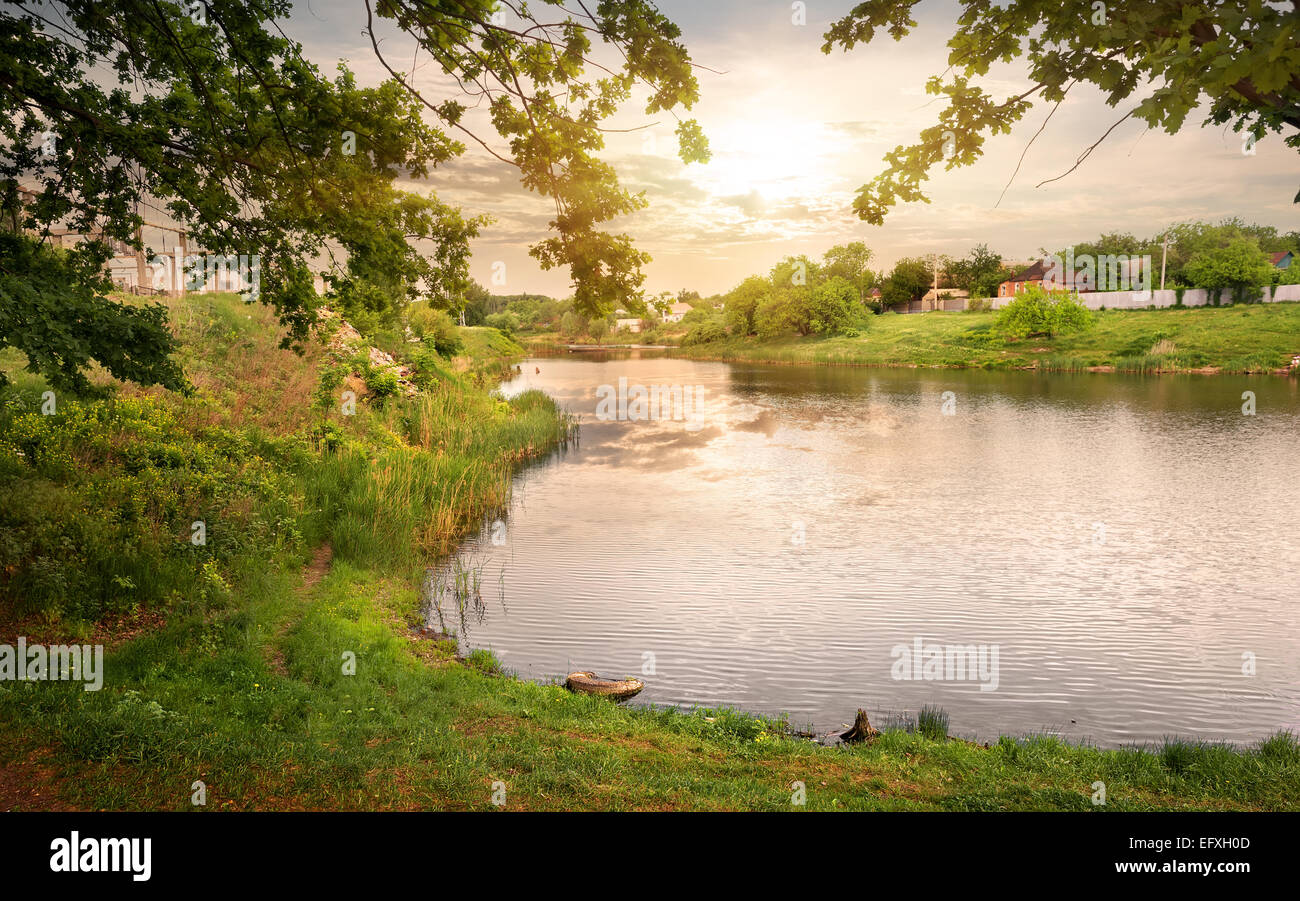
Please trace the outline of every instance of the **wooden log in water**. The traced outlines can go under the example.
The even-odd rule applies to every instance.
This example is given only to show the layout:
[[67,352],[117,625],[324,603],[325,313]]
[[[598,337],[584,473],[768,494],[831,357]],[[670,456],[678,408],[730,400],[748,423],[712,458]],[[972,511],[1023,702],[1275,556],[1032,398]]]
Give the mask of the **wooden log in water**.
[[632,697],[642,691],[644,687],[642,680],[632,678],[621,680],[607,680],[598,678],[594,672],[586,671],[571,672],[566,679],[565,687],[571,691],[599,695],[619,701]]

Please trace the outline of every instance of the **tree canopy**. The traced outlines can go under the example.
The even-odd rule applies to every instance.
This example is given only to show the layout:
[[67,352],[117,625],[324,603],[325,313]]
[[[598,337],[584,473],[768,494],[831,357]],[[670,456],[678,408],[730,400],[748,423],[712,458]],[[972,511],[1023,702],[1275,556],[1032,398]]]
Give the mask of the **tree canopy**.
[[[1084,0],[995,4],[982,0],[962,0],[956,31],[949,40],[948,70],[927,80],[927,93],[948,100],[935,125],[923,130],[915,144],[897,147],[886,155],[884,172],[858,190],[853,206],[860,218],[878,226],[897,202],[928,201],[921,188],[933,168],[941,164],[947,169],[970,165],[981,156],[986,137],[1008,132],[1040,100],[1050,105],[1049,120],[1073,86],[1087,82],[1101,89],[1112,108],[1134,98],[1129,110],[1080,155],[1076,168],[1121,121],[1131,116],[1170,133],[1177,132],[1200,103],[1209,104],[1204,124],[1228,124],[1254,141],[1287,128],[1300,129],[1300,31],[1296,27],[1296,4],[1240,0],[1196,4],[1181,0],[1147,0],[1141,3],[1109,3]],[[900,41],[917,25],[911,13],[920,0],[866,0],[833,24],[825,34],[824,52],[869,44],[881,30]],[[1027,62],[1029,87],[1009,97],[997,98],[976,83],[995,63],[1018,59]],[[1285,136],[1286,145],[1300,149],[1300,130]]]
[[[317,316],[310,261],[323,253],[346,255],[331,277],[331,292],[360,310],[397,305],[420,294],[448,307],[468,288],[468,244],[486,220],[464,215],[431,194],[398,188],[398,178],[418,180],[476,144],[519,169],[522,185],[555,201],[552,234],[532,247],[542,266],[570,269],[578,308],[589,313],[641,308],[644,255],[625,236],[602,231],[602,224],[645,203],[619,186],[614,170],[594,156],[604,143],[602,124],[639,86],[648,91],[647,116],[692,105],[699,91],[677,28],[645,0],[583,4],[574,13],[555,0],[529,6],[483,0],[436,4],[413,0],[367,0],[360,16],[381,61],[388,65],[376,30],[386,24],[413,38],[461,87],[464,96],[432,101],[391,65],[392,78],[376,87],[360,87],[346,67],[326,78],[282,27],[292,5],[286,0],[112,0],[65,0],[56,7],[38,0],[13,0],[0,11],[0,176],[6,218],[27,231],[13,240],[43,242],[56,222],[99,239],[133,242],[145,212],[156,205],[188,230],[191,240],[209,254],[260,256],[260,300],[274,306],[286,330],[285,346],[301,345]],[[44,300],[55,322],[41,333],[10,330],[10,323],[29,320],[34,293],[50,289],[29,266],[42,257],[36,252],[6,255],[0,281],[0,345],[17,345],[50,380],[67,385],[67,370],[97,359],[116,376],[180,388],[178,371],[163,363],[172,349],[156,306],[114,305],[106,298],[102,281],[79,281],[89,292],[77,306],[77,322],[116,317],[139,325],[136,346],[113,347],[114,329],[69,340],[73,313]],[[676,126],[683,160],[705,160],[708,150],[697,123],[686,119]],[[503,149],[465,124],[466,110],[483,102]],[[594,40],[613,47],[622,64],[612,69],[591,58]],[[18,185],[37,191],[35,202],[20,205]]]
[[[1076,243],[1071,248],[1076,259],[1085,255],[1099,258],[1113,255],[1125,257],[1150,255],[1157,277],[1163,259],[1167,286],[1212,287],[1200,281],[1204,270],[1194,274],[1189,267],[1194,257],[1206,255],[1243,241],[1254,245],[1256,256],[1263,260],[1265,254],[1288,250],[1300,255],[1300,230],[1281,234],[1275,227],[1250,223],[1235,217],[1214,222],[1192,221],[1176,224],[1155,235],[1143,237],[1127,233],[1105,233],[1093,240]],[[1269,284],[1281,271],[1266,274],[1256,267],[1251,278],[1260,279],[1254,287]],[[1065,258],[1065,249],[1054,252],[1057,257]],[[1044,257],[1050,255],[1047,249],[1039,249]]]

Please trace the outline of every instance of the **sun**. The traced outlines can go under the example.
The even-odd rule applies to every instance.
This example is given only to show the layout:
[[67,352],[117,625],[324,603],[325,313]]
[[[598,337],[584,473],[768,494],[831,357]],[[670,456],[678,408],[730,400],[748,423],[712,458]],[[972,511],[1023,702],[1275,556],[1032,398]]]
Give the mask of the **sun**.
[[713,159],[691,173],[695,183],[716,196],[752,196],[768,204],[811,199],[830,189],[834,175],[830,160],[840,149],[840,139],[820,122],[797,122],[776,126],[768,122],[745,120],[719,125],[710,135]]

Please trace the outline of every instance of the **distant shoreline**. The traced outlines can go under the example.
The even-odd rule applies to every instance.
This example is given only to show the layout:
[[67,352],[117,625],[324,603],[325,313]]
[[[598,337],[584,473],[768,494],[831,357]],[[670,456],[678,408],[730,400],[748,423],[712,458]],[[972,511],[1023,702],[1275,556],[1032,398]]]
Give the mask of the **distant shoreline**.
[[789,365],[825,365],[887,368],[970,369],[1108,374],[1293,375],[1300,371],[1300,302],[1283,302],[1275,304],[1242,304],[1233,306],[1099,311],[1093,328],[1076,334],[1005,341],[991,329],[997,313],[935,312],[916,314],[885,314],[871,318],[862,336],[737,338],[686,347],[655,345],[572,345],[551,334],[520,338],[531,353],[551,355],[629,349],[661,350],[685,359]]

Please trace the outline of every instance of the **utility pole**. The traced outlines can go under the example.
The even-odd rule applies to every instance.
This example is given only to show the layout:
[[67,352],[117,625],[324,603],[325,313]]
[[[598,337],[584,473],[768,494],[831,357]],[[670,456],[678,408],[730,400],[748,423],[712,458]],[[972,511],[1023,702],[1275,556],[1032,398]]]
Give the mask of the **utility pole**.
[[1165,280],[1168,242],[1168,233],[1166,232],[1164,236],[1162,247],[1162,264],[1160,288],[1162,292],[1165,288]]
[[[188,289],[187,278],[185,273],[187,265],[188,249],[187,233],[183,230],[179,230],[179,238],[180,264],[178,268],[179,282],[177,286],[178,290],[177,296],[185,296]],[[201,287],[198,289],[201,293],[205,288]]]
[[135,252],[137,274],[136,279],[139,294],[143,294],[153,285],[149,284],[148,269],[143,244],[143,224],[137,226],[135,237],[138,246]]

